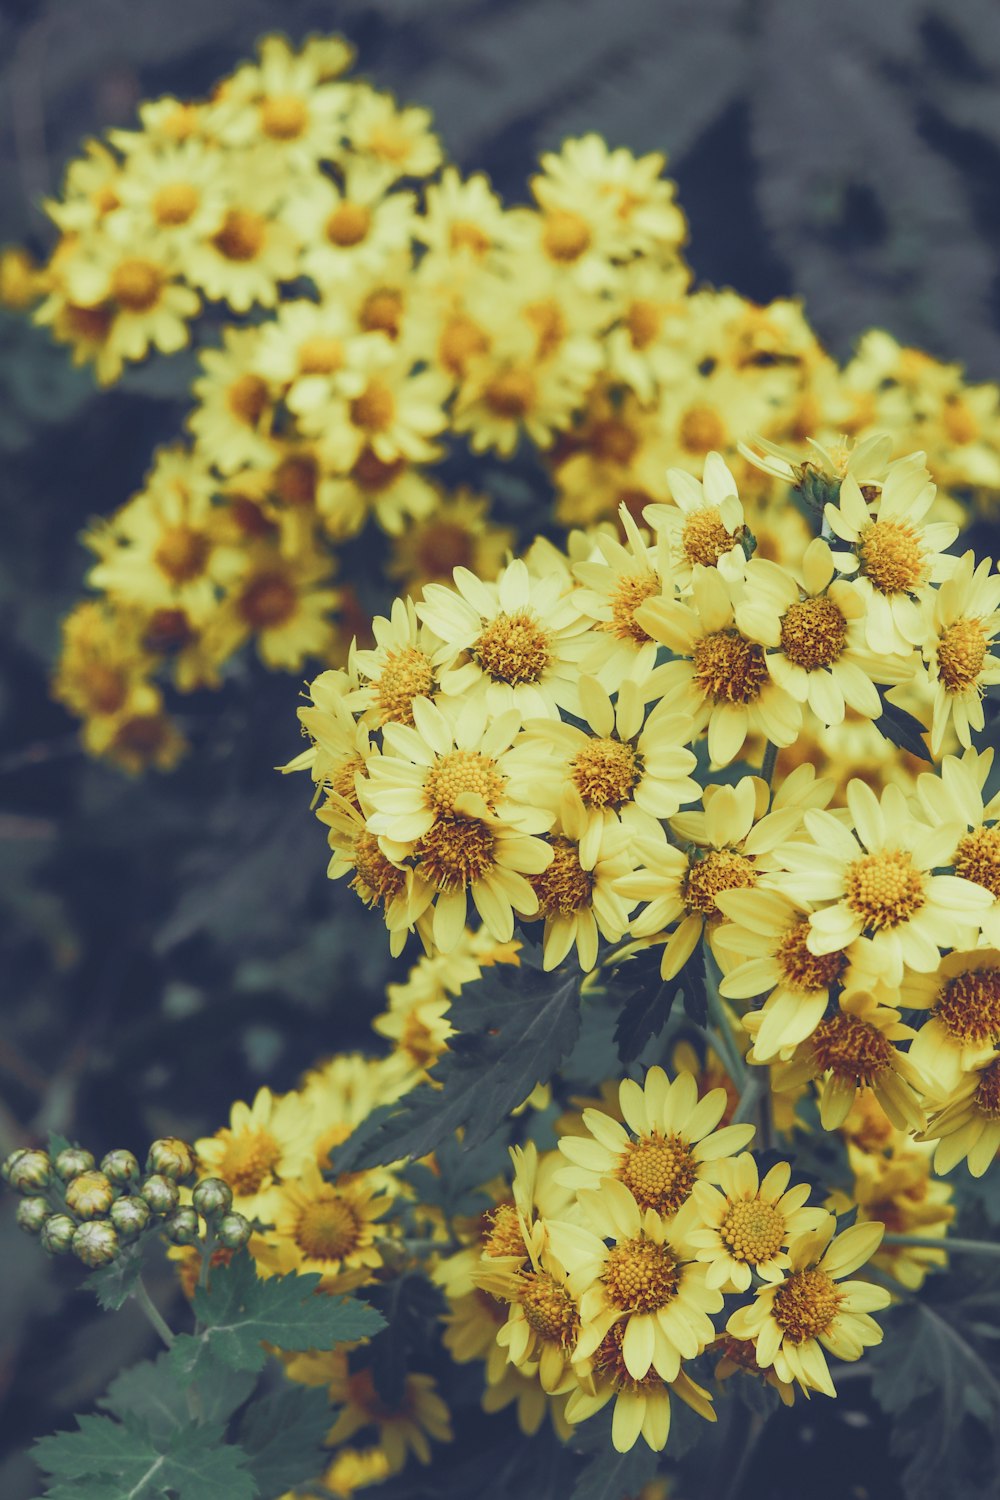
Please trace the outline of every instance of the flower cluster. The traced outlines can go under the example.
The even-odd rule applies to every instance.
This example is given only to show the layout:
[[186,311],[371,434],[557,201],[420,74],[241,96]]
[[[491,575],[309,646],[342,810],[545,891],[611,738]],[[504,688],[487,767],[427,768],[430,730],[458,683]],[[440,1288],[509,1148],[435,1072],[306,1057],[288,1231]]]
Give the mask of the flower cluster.
[[[130,770],[175,765],[185,743],[163,693],[217,687],[232,655],[251,642],[267,667],[297,673],[305,660],[341,661],[353,633],[369,634],[352,558],[350,584],[333,583],[341,548],[366,527],[364,598],[384,596],[384,575],[413,589],[450,578],[457,564],[491,581],[526,519],[488,499],[484,457],[526,455],[534,469],[532,527],[542,506],[563,526],[592,526],[657,511],[661,551],[679,577],[756,536],[759,557],[780,561],[805,528],[783,503],[789,463],[764,464],[739,446],[753,432],[771,445],[857,438],[864,462],[834,457],[863,487],[880,482],[884,453],[863,440],[886,430],[900,448],[933,451],[947,516],[971,498],[990,510],[1000,492],[1000,400],[995,386],[966,387],[960,373],[873,331],[842,370],[820,346],[796,302],[757,306],[733,292],[696,288],[682,254],[686,225],[660,155],[637,157],[590,134],[543,155],[527,207],[505,207],[481,173],[464,179],[444,160],[428,114],[347,75],[352,51],[340,38],[308,40],[298,52],[268,36],[255,62],[242,65],[201,102],[164,98],[141,105],[139,126],[89,143],[47,209],[60,235],[46,266],[34,269],[14,250],[0,263],[0,295],[19,308],[37,300],[36,316],[106,383],[155,351],[169,355],[202,331],[188,441],[160,450],[138,495],[87,531],[96,599],[69,616],[54,692],[83,722],[86,748]],[[837,670],[816,675],[815,652],[829,655],[844,628],[821,556],[813,558],[808,597],[825,601],[797,611],[779,687],[836,722],[843,701],[864,715],[874,703],[857,653],[908,637],[876,611],[864,641],[855,629]],[[934,572],[935,533],[918,522],[905,564],[882,556],[894,505],[907,506],[905,487],[886,501],[885,526],[860,555],[864,510],[844,499],[839,537],[855,552],[860,579]],[[979,638],[963,643],[964,593],[943,591],[934,629],[952,642],[937,665],[944,696],[973,670]],[[710,451],[723,453],[745,498],[706,518],[697,487],[667,473],[699,474]],[[797,599],[760,572],[772,624]],[[824,488],[816,458],[793,465],[811,493]],[[977,610],[990,613],[990,583],[976,575]]]

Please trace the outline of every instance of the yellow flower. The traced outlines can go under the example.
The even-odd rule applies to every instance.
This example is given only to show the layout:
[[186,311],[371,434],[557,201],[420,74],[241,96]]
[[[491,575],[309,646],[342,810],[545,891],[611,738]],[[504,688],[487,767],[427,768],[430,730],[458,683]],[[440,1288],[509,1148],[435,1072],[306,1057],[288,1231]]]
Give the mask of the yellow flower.
[[508,321],[509,287],[502,281],[503,301],[487,299],[494,325],[488,340],[488,350],[475,349],[461,365],[461,378],[452,413],[453,431],[469,434],[469,443],[476,454],[494,449],[503,456],[510,456],[524,434],[541,449],[549,447],[558,432],[565,431],[584,400],[601,358],[596,342],[581,338],[561,342],[543,358],[539,357],[540,329],[527,318]]
[[721,1383],[738,1373],[761,1379],[775,1391],[786,1407],[794,1404],[794,1385],[779,1378],[772,1367],[763,1371],[757,1362],[755,1345],[752,1339],[741,1339],[725,1332],[716,1341],[713,1347],[721,1354],[714,1370],[715,1379]]
[[403,1470],[410,1453],[424,1465],[431,1463],[432,1453],[429,1439],[439,1442],[451,1442],[453,1437],[448,1407],[438,1393],[433,1376],[414,1372],[405,1374],[402,1393],[395,1404],[388,1404],[377,1390],[370,1369],[363,1368],[346,1376],[340,1386],[333,1391],[333,1402],[341,1407],[334,1424],[327,1435],[327,1443],[334,1446],[347,1441],[364,1429],[375,1428],[379,1448],[387,1458],[390,1474]]
[[382,907],[390,942],[390,952],[395,958],[401,953],[412,925],[410,911],[413,896],[414,874],[412,869],[396,863],[383,852],[375,835],[367,831],[364,817],[353,803],[331,789],[317,812],[318,819],[327,825],[331,856],[327,869],[328,879],[338,879],[351,874],[350,885],[365,905]]
[[989,1059],[1000,1040],[1000,951],[991,947],[981,947],[968,951],[955,951],[943,956],[934,973],[907,975],[900,990],[900,1002],[904,1007],[932,1012],[920,1027],[909,1050],[909,1058],[935,1088],[946,1094],[954,1090],[964,1075]]
[[252,637],[263,662],[273,669],[296,670],[308,656],[322,657],[330,652],[334,637],[330,615],[339,600],[337,592],[325,586],[332,567],[326,556],[318,555],[287,559],[265,545],[245,551],[240,574],[230,585],[210,628],[212,642],[221,657],[230,655]]
[[590,1369],[580,1388],[572,1393],[566,1401],[566,1419],[573,1424],[586,1420],[613,1400],[612,1443],[617,1452],[628,1452],[642,1436],[648,1447],[657,1453],[667,1445],[670,1425],[670,1398],[671,1392],[708,1422],[717,1420],[709,1393],[681,1370],[674,1381],[663,1381],[653,1368],[640,1380],[631,1375],[623,1355],[623,1324],[617,1323],[612,1326],[588,1363]]
[[1000,625],[1000,576],[992,573],[993,561],[986,557],[977,564],[974,553],[969,550],[959,559],[951,576],[925,601],[926,629],[921,645],[934,695],[930,750],[936,758],[940,753],[950,723],[960,742],[967,749],[971,744],[971,731],[981,731],[985,725],[982,701],[986,688],[1000,682],[1000,659],[992,651]]
[[707,1285],[744,1293],[751,1286],[752,1272],[768,1283],[778,1280],[790,1263],[785,1249],[790,1239],[819,1227],[828,1218],[825,1209],[804,1207],[811,1188],[806,1182],[789,1189],[791,1165],[780,1161],[770,1168],[762,1182],[753,1156],[747,1153],[719,1163],[716,1172],[718,1188],[701,1179],[693,1185],[693,1204],[704,1226],[687,1229],[687,1241],[695,1250],[695,1260],[708,1263]]
[[[993,766],[993,749],[980,751],[966,750],[962,757],[945,756],[938,774],[925,772],[916,779],[916,795],[920,809],[936,827],[945,824],[951,825],[957,841],[947,862],[959,877],[983,887],[993,895],[995,901],[980,917],[984,937],[992,946],[1000,946],[1000,828],[996,825],[1000,814],[1000,793],[988,801],[984,796],[984,788]],[[952,947],[962,946],[956,936]]]
[[[341,1448],[329,1464],[322,1477],[323,1487],[339,1500],[349,1500],[359,1490],[383,1482],[391,1473],[389,1458],[380,1446],[366,1449]],[[294,1496],[287,1496],[284,1500],[294,1500]]]
[[312,279],[321,293],[331,292],[358,278],[375,276],[399,251],[409,247],[415,216],[415,195],[392,188],[392,173],[373,163],[357,159],[345,169],[342,191],[327,177],[318,175],[303,181],[295,193],[289,196],[281,215],[302,247],[301,270]]
[[378,1223],[392,1204],[389,1196],[378,1196],[379,1183],[375,1174],[363,1173],[338,1178],[334,1183],[324,1179],[314,1161],[304,1162],[294,1178],[286,1178],[272,1193],[268,1207],[275,1228],[254,1241],[254,1254],[262,1268],[275,1274],[293,1272],[321,1274],[320,1289],[331,1293],[349,1291],[374,1279],[373,1272],[384,1263],[376,1241],[388,1233],[387,1226]]
[[618,320],[605,336],[606,360],[609,373],[629,387],[643,404],[652,403],[662,386],[671,386],[688,374],[688,363],[678,345],[676,331],[686,314],[685,295],[690,279],[690,270],[681,263],[669,267],[638,258],[621,268],[615,290]]
[[448,280],[466,269],[478,266],[496,250],[509,247],[519,237],[512,216],[506,213],[500,200],[492,190],[485,175],[480,172],[463,180],[454,166],[447,165],[435,183],[427,186],[423,213],[414,222],[414,236],[427,247],[428,255],[421,270],[433,286],[438,280]]
[[745,533],[745,518],[734,477],[720,454],[713,451],[705,457],[703,482],[677,467],[669,469],[667,475],[674,503],[649,505],[644,512],[644,518],[658,536],[664,537],[669,548],[674,579],[679,589],[684,592],[691,583],[695,566],[716,567],[737,580],[743,575],[746,561],[742,540]]
[[428,628],[419,624],[412,600],[396,598],[393,602],[389,618],[375,616],[371,622],[376,647],[366,650],[353,647],[350,658],[352,670],[357,675],[358,685],[350,695],[349,706],[364,722],[377,729],[394,722],[411,728],[414,723],[414,701],[419,698],[434,699],[437,694],[437,673],[433,662],[441,644]]
[[635,870],[628,831],[615,822],[601,828],[596,845],[592,840],[584,854],[583,841],[589,834],[588,814],[577,793],[568,788],[559,805],[556,828],[544,837],[552,853],[547,867],[529,878],[538,900],[538,917],[544,919],[543,968],[547,971],[557,967],[575,944],[581,968],[590,972],[597,960],[599,934],[614,943],[620,940],[626,930],[631,903],[625,903],[620,893],[621,881]]
[[488,582],[495,579],[508,556],[514,539],[514,533],[491,520],[489,500],[461,487],[453,495],[434,491],[427,487],[431,502],[425,510],[410,506],[398,529],[391,528],[384,519],[380,521],[392,535],[392,554],[385,573],[416,595],[429,583],[451,584],[455,567],[467,568],[479,578]]
[[433,440],[447,424],[443,404],[447,389],[446,377],[430,369],[416,371],[410,354],[397,348],[384,334],[362,335],[352,347],[350,381],[342,393],[335,391],[330,401],[299,411],[300,424],[305,432],[321,434],[336,466],[348,472],[367,449],[384,465],[399,461],[426,462],[439,456]]
[[[308,45],[298,54],[293,53],[285,38],[271,34],[260,41],[258,63],[244,63],[227,79],[218,99],[209,107],[209,124],[225,144],[239,147],[254,146],[262,162],[271,170],[307,172],[322,159],[337,155],[338,136],[352,97],[349,87],[329,82],[318,62],[318,53]],[[333,77],[349,64],[350,55],[345,44],[340,42],[342,60]]]
[[625,1126],[599,1109],[585,1109],[582,1117],[588,1136],[563,1136],[558,1149],[570,1164],[556,1175],[557,1183],[575,1189],[596,1188],[603,1179],[614,1178],[623,1183],[641,1210],[651,1210],[665,1219],[673,1216],[687,1204],[696,1182],[716,1171],[715,1162],[745,1147],[755,1134],[751,1123],[716,1128],[728,1105],[725,1088],[713,1088],[700,1099],[693,1075],[682,1072],[672,1083],[660,1066],[649,1068],[642,1087],[633,1080],[623,1080],[618,1091]]
[[983,1065],[963,1077],[940,1108],[934,1110],[922,1139],[938,1142],[934,1157],[935,1172],[948,1173],[961,1160],[966,1159],[971,1176],[980,1178],[995,1160],[1000,1144],[1000,1056],[993,1054]]
[[293,280],[300,270],[299,240],[293,230],[277,215],[284,189],[269,174],[242,174],[219,228],[215,232],[185,247],[183,260],[186,277],[205,294],[206,299],[225,302],[236,312],[247,312],[253,306],[273,307],[277,304],[280,284]]
[[279,391],[255,369],[262,341],[258,330],[224,328],[221,349],[203,349],[198,356],[204,373],[193,382],[192,390],[197,402],[187,421],[205,461],[228,475],[242,468],[268,464],[273,458],[275,450],[270,434]]
[[601,532],[593,535],[594,555],[574,566],[573,573],[582,586],[575,596],[576,605],[593,623],[592,628],[602,639],[589,642],[591,648],[581,663],[581,671],[595,675],[608,692],[616,690],[622,677],[629,676],[646,686],[657,657],[657,643],[639,621],[636,614],[647,601],[673,600],[675,591],[667,544],[648,545],[627,508],[622,504],[619,514],[627,545]]
[[183,269],[185,246],[218,232],[226,212],[227,199],[224,157],[199,139],[189,138],[155,148],[130,151],[114,188],[119,205],[108,213],[106,225],[110,235],[127,245],[135,236],[175,247],[179,264]]
[[396,178],[417,178],[430,176],[440,164],[442,156],[440,142],[430,127],[433,116],[429,110],[413,106],[400,108],[392,96],[364,86],[354,97],[346,120],[345,133],[350,150],[370,159]]
[[312,1151],[308,1111],[299,1095],[274,1096],[266,1087],[256,1094],[252,1107],[240,1101],[232,1105],[229,1126],[219,1130],[215,1136],[200,1139],[195,1144],[199,1162],[206,1174],[223,1178],[233,1190],[235,1207],[251,1218],[260,1211],[265,1218],[274,1198],[273,1189],[276,1182],[297,1176],[308,1162]]
[[848,1142],[848,1158],[854,1178],[850,1196],[858,1205],[858,1222],[878,1222],[890,1233],[942,1239],[941,1249],[903,1244],[882,1245],[871,1260],[874,1266],[887,1272],[912,1292],[921,1286],[930,1270],[947,1265],[947,1228],[955,1216],[951,1185],[931,1178],[932,1147],[905,1142],[905,1149],[897,1148],[888,1156],[866,1152],[854,1143]]

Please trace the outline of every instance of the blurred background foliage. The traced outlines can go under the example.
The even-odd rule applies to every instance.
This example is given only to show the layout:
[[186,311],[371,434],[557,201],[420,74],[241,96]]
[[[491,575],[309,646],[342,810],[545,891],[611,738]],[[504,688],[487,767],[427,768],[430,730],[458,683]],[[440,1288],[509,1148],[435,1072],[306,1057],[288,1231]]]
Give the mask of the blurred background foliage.
[[[358,71],[433,111],[448,154],[465,170],[486,169],[507,202],[522,201],[537,152],[590,129],[637,151],[666,150],[692,230],[687,254],[698,278],[760,300],[798,293],[819,336],[843,359],[862,330],[876,324],[987,381],[1000,376],[1000,9],[993,0],[837,0],[399,0],[5,0],[0,15],[0,241],[49,242],[39,205],[87,134],[132,122],[138,101],[165,92],[198,96],[251,49],[261,32],[344,32],[359,49]],[[264,1082],[286,1089],[314,1057],[364,1044],[389,971],[381,922],[324,879],[325,852],[307,812],[305,784],[272,771],[297,751],[295,681],[247,662],[221,693],[189,702],[183,724],[196,750],[174,775],[132,780],[81,755],[72,721],[47,695],[61,618],[80,593],[86,560],[76,536],[90,517],[115,509],[138,485],[155,445],[179,432],[191,370],[182,357],[133,370],[113,392],[102,393],[23,318],[0,313],[0,958],[5,976],[0,1044],[0,1154],[56,1129],[101,1152],[119,1144],[141,1151],[155,1133],[200,1135]],[[21,1447],[91,1401],[117,1368],[145,1348],[146,1327],[128,1314],[101,1321],[75,1287],[73,1267],[47,1264],[15,1230],[8,1204],[0,1228],[0,1428],[10,1437],[0,1456],[0,1496],[30,1497],[37,1481]]]

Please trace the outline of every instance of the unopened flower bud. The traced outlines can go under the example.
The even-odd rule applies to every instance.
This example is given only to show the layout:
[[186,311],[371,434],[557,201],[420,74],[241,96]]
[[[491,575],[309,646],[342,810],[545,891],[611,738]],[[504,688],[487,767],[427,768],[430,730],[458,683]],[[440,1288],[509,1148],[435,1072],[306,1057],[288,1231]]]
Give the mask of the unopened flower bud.
[[227,1214],[232,1205],[233,1193],[228,1184],[220,1178],[205,1178],[196,1185],[192,1194],[192,1202],[199,1213],[206,1217],[220,1213]]
[[67,1207],[81,1219],[92,1219],[107,1214],[114,1200],[115,1194],[112,1185],[104,1173],[97,1171],[87,1171],[72,1179],[67,1185],[65,1194]]
[[18,1226],[27,1233],[39,1234],[51,1212],[51,1208],[46,1199],[41,1197],[26,1197],[18,1204],[16,1217]]
[[163,1228],[167,1236],[174,1244],[183,1245],[193,1244],[200,1239],[200,1227],[198,1213],[192,1208],[180,1208],[170,1215],[164,1223]]
[[22,1147],[12,1152],[5,1158],[0,1166],[0,1178],[5,1182],[9,1182],[12,1168],[19,1159],[26,1154],[27,1148]]
[[176,1138],[162,1138],[153,1142],[149,1150],[146,1165],[147,1173],[160,1174],[175,1181],[181,1181],[193,1174],[195,1167],[194,1153],[186,1143]]
[[52,1214],[45,1222],[41,1231],[41,1243],[44,1250],[51,1255],[65,1254],[71,1249],[74,1236],[78,1227],[75,1221],[66,1214]]
[[9,1182],[14,1189],[25,1194],[33,1194],[49,1185],[51,1180],[52,1164],[47,1153],[39,1150],[24,1150],[12,1164],[9,1170]]
[[111,1222],[122,1239],[132,1238],[146,1228],[151,1218],[149,1205],[143,1198],[136,1196],[120,1197],[112,1204],[109,1215]]
[[76,1147],[71,1147],[64,1150],[57,1155],[54,1162],[55,1173],[64,1181],[69,1181],[81,1174],[93,1170],[95,1166],[95,1158],[91,1153]]
[[100,1169],[113,1185],[123,1187],[138,1182],[141,1174],[138,1161],[131,1151],[119,1149],[107,1153],[101,1163]]
[[220,1245],[226,1249],[237,1250],[246,1245],[252,1233],[250,1222],[242,1214],[233,1212],[223,1216],[216,1228],[216,1237]]
[[146,1178],[139,1192],[154,1214],[169,1214],[177,1207],[179,1200],[179,1190],[176,1183],[166,1176],[155,1174]]
[[117,1259],[120,1253],[119,1241],[115,1229],[107,1221],[100,1220],[82,1224],[78,1226],[72,1238],[72,1251],[89,1268],[95,1268],[106,1265]]

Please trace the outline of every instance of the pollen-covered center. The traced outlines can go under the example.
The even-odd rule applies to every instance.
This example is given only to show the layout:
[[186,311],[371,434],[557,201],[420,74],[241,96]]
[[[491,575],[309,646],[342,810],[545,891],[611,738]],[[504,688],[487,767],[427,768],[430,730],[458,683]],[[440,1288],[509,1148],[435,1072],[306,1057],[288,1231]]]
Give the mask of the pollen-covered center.
[[202,532],[182,524],[167,529],[163,532],[154,552],[154,563],[176,584],[189,582],[203,573],[211,549],[208,537]]
[[412,703],[417,696],[431,696],[435,682],[434,670],[430,659],[425,652],[411,645],[398,651],[387,651],[381,674],[373,683],[380,723],[397,722],[407,725],[413,725]]
[[877,1081],[893,1063],[895,1051],[890,1041],[876,1026],[848,1012],[839,1012],[820,1021],[810,1040],[810,1046],[817,1066],[824,1072],[830,1070],[839,1077],[853,1082],[857,1085],[870,1085]]
[[826,596],[805,599],[791,605],[782,619],[780,640],[783,653],[789,661],[809,671],[831,666],[840,658],[846,643],[848,626],[846,618],[833,600]]
[[384,431],[390,427],[395,417],[396,406],[394,394],[385,384],[372,380],[361,393],[350,402],[350,419],[354,425],[365,430],[377,432]]
[[593,739],[574,756],[571,765],[571,776],[585,804],[589,806],[617,808],[629,800],[640,775],[640,769],[636,753],[630,744],[610,738]]
[[657,339],[663,324],[666,311],[665,305],[646,299],[635,299],[628,306],[624,315],[624,320],[633,348],[641,351],[645,349]]
[[756,701],[769,677],[764,648],[757,643],[748,640],[736,629],[728,628],[705,635],[695,643],[693,654],[693,678],[702,691],[716,703],[747,704]]
[[664,1216],[671,1216],[688,1200],[697,1178],[697,1166],[689,1144],[676,1135],[652,1135],[630,1142],[619,1162],[616,1174],[630,1191],[641,1210],[651,1209]]
[[223,257],[234,262],[248,262],[254,260],[262,250],[266,239],[267,229],[266,221],[261,215],[245,210],[233,209],[228,211],[220,229],[213,238],[212,243]]
[[623,1342],[626,1329],[626,1321],[622,1320],[612,1325],[593,1356],[594,1368],[617,1389],[633,1391],[651,1387],[663,1387],[663,1382],[652,1366],[645,1376],[638,1380],[630,1375],[624,1361]]
[[237,1132],[223,1129],[219,1134],[224,1144],[224,1151],[216,1171],[232,1188],[236,1194],[247,1196],[257,1193],[268,1179],[281,1158],[281,1148],[269,1131],[249,1127]]
[[924,570],[923,551],[918,534],[909,522],[895,520],[875,520],[862,528],[858,553],[861,570],[876,590],[886,595],[912,592],[922,580]]
[[960,973],[947,980],[941,988],[934,1009],[935,1017],[955,1040],[966,1045],[982,1045],[994,1043],[1000,1035],[1000,969],[984,967]]
[[578,1310],[565,1285],[558,1282],[547,1272],[527,1274],[520,1283],[518,1297],[528,1324],[541,1338],[567,1349],[574,1344],[579,1325]]
[[368,905],[384,905],[402,892],[406,882],[405,872],[393,864],[382,851],[375,835],[364,830],[358,834],[353,846],[353,858],[355,873],[351,885]]
[[612,615],[611,621],[601,621],[594,624],[597,630],[611,634],[621,640],[631,640],[642,646],[653,638],[636,622],[635,613],[648,598],[659,593],[661,585],[659,577],[650,570],[637,573],[627,573],[620,576],[609,599]]
[[695,509],[685,519],[681,534],[681,539],[684,555],[688,562],[705,566],[716,566],[721,558],[731,550],[737,538],[723,524],[717,506]]
[[961,693],[976,685],[986,658],[988,643],[986,632],[978,619],[961,619],[947,628],[940,637],[937,649],[939,677],[948,692],[954,694]]
[[729,444],[729,434],[721,416],[715,408],[699,404],[688,409],[681,418],[678,434],[682,446],[689,452],[705,455],[712,451],[724,451]]
[[238,608],[245,620],[253,629],[262,630],[272,629],[283,625],[294,616],[298,607],[298,597],[294,584],[281,572],[263,572],[250,581],[239,597]]
[[147,312],[157,304],[166,278],[160,267],[151,262],[138,258],[127,258],[116,267],[111,279],[111,293],[120,306],[131,312]]
[[364,777],[367,773],[367,763],[362,755],[356,753],[344,758],[336,767],[328,780],[331,790],[347,801],[356,804],[357,800],[356,778],[359,773]]
[[197,188],[184,180],[165,184],[154,193],[152,200],[152,212],[157,223],[163,226],[175,226],[187,222],[195,212],[199,203],[199,194]]
[[807,993],[829,988],[839,981],[847,967],[848,959],[844,950],[836,950],[828,954],[816,955],[810,952],[807,943],[810,927],[809,918],[803,918],[784,934],[778,945],[775,956],[786,983],[791,989]]
[[565,210],[553,210],[545,215],[542,236],[542,244],[546,252],[552,259],[563,262],[573,262],[588,250],[592,241],[592,233],[587,221],[579,214]]
[[232,415],[245,425],[255,427],[259,422],[269,404],[269,392],[267,384],[262,378],[251,373],[247,373],[237,378],[229,388],[226,395],[227,404]]
[[415,845],[414,854],[419,864],[421,875],[440,892],[456,891],[481,878],[495,866],[495,839],[491,830],[485,823],[470,818],[443,816],[438,818],[433,827]]
[[294,1231],[294,1239],[301,1250],[313,1260],[341,1260],[358,1248],[361,1231],[361,1223],[354,1207],[342,1197],[330,1196],[307,1204],[298,1216]]
[[491,811],[495,809],[506,784],[506,778],[499,770],[495,761],[481,752],[457,749],[438,757],[427,773],[424,785],[424,794],[427,805],[437,813],[448,815],[455,812],[457,800],[468,793],[481,797]]
[[521,1259],[528,1258],[517,1209],[514,1204],[508,1202],[484,1213],[481,1238],[483,1254],[491,1258],[514,1257]]
[[848,907],[863,919],[866,930],[876,932],[894,928],[911,919],[924,905],[926,900],[925,875],[914,867],[910,854],[904,850],[886,850],[864,855],[850,864],[845,871],[845,897]]
[[721,891],[750,888],[756,885],[757,877],[752,858],[732,850],[709,850],[701,858],[692,860],[687,874],[684,878],[682,894],[690,910],[710,915],[718,915],[716,897]]
[[451,578],[454,569],[459,566],[472,567],[475,559],[475,544],[471,533],[458,523],[449,521],[436,521],[419,529],[415,541],[415,552],[418,565],[422,571],[432,577]]
[[719,1228],[720,1235],[734,1260],[753,1265],[764,1264],[780,1251],[786,1232],[785,1218],[776,1205],[756,1198],[742,1199],[731,1203]]
[[1000,1060],[991,1063],[980,1075],[973,1097],[974,1106],[978,1113],[990,1119],[1000,1119]]
[[372,223],[372,214],[367,206],[345,200],[339,204],[327,218],[325,226],[325,234],[328,241],[341,248],[350,248],[362,242],[368,234]]
[[514,613],[500,612],[484,628],[471,648],[471,654],[484,673],[494,680],[512,685],[533,684],[541,680],[551,661],[550,638],[531,612],[523,610]]
[[1000,828],[983,826],[963,836],[958,844],[952,860],[956,875],[985,887],[995,898],[1000,899]]
[[570,840],[556,836],[549,840],[553,853],[551,863],[540,873],[529,878],[538,899],[540,917],[569,917],[590,904],[594,880],[592,872],[583,869],[580,863],[577,845]]
[[510,420],[519,420],[530,410],[536,400],[536,387],[535,378],[529,370],[509,369],[498,372],[489,382],[485,389],[484,398],[487,406],[496,416]]
[[332,374],[342,367],[345,356],[344,348],[341,340],[331,335],[316,334],[307,338],[299,345],[297,357],[298,372],[302,375],[321,375]]
[[680,1273],[673,1255],[668,1247],[644,1238],[638,1237],[621,1242],[609,1251],[602,1276],[602,1280],[609,1300],[613,1306],[621,1310],[639,1313],[648,1313],[667,1305],[676,1295],[680,1280]]
[[829,1275],[820,1269],[808,1269],[795,1272],[782,1282],[773,1300],[772,1315],[789,1343],[798,1344],[829,1331],[837,1315],[843,1294]]
[[276,95],[264,99],[260,107],[260,122],[263,133],[272,139],[284,141],[296,139],[302,135],[307,127],[309,119],[308,108],[302,99],[294,95]]

